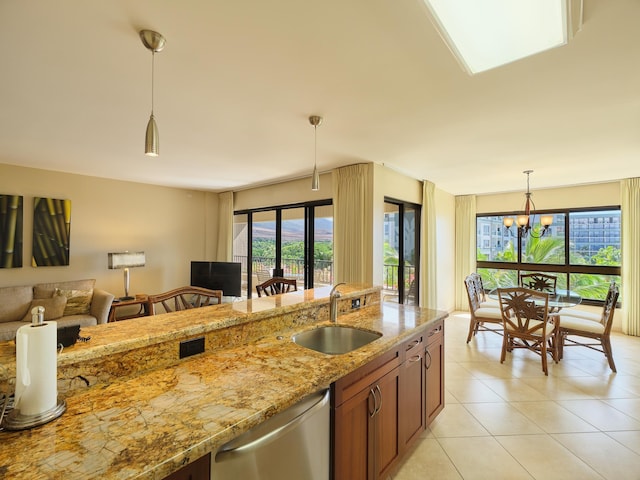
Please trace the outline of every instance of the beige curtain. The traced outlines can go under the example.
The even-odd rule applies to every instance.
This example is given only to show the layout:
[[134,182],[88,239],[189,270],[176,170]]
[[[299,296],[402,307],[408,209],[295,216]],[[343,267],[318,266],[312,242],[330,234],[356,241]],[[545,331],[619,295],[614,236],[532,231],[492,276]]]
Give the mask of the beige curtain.
[[621,300],[622,304],[622,331],[629,335],[640,336],[640,261],[638,257],[640,250],[640,178],[631,178],[621,181],[621,194],[622,260]]
[[425,180],[423,183],[423,197],[421,215],[421,230],[420,234],[421,242],[420,267],[420,306],[433,309],[437,309],[437,259],[436,226],[435,187],[434,183]]
[[358,164],[339,168],[333,171],[334,233],[334,281],[356,283],[372,281],[373,246],[372,241],[372,201],[373,175],[372,164]]
[[476,258],[476,198],[473,194],[468,196],[457,196],[455,200],[455,256],[455,309],[464,311],[468,310],[468,302],[466,292],[464,288],[464,279],[467,275],[475,270]]
[[233,192],[223,192],[218,195],[218,226],[217,245],[216,260],[229,262],[233,260],[233,223],[234,217],[233,212]]

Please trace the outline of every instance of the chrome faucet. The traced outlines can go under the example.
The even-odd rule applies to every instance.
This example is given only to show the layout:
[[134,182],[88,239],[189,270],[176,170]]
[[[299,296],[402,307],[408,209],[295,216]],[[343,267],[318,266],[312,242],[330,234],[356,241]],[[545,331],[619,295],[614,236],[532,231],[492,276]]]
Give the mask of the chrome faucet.
[[330,299],[330,321],[333,323],[337,323],[337,313],[338,315],[337,300],[341,297],[341,293],[337,289],[338,286],[346,284],[345,281],[337,284],[331,289],[329,297]]

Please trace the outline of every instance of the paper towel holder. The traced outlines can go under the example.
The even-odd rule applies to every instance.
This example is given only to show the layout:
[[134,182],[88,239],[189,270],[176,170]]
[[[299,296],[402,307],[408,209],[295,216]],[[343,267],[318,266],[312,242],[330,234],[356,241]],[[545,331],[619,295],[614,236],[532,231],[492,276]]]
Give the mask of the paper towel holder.
[[58,398],[56,406],[42,413],[31,415],[22,415],[16,407],[6,415],[1,426],[6,430],[16,431],[29,429],[47,423],[56,419],[62,415],[66,410],[66,404],[65,400]]

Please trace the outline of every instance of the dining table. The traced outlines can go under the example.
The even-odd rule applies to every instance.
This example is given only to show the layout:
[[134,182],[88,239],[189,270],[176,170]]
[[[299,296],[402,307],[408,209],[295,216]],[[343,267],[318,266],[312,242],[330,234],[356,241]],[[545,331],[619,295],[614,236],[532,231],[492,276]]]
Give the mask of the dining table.
[[[549,313],[556,313],[565,308],[573,307],[581,303],[582,297],[575,291],[564,289],[556,289],[555,292],[543,292],[549,294],[548,303]],[[488,293],[488,297],[499,301],[498,288],[492,290]]]

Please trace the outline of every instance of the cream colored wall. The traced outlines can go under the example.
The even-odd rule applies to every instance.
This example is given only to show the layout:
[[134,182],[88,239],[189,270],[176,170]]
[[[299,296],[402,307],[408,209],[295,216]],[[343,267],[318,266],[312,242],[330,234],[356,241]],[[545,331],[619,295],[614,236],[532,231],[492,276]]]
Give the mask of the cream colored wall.
[[384,233],[384,201],[385,197],[417,204],[422,204],[422,182],[399,173],[383,165],[373,164],[374,172],[374,180],[373,209],[372,216],[373,234],[372,281],[374,285],[382,285],[383,281]]
[[[620,205],[620,182],[609,182],[607,183],[566,187],[556,189],[534,190],[532,197],[537,209],[578,208]],[[505,194],[479,195],[476,199],[477,213],[507,212],[522,209],[524,198],[523,192]],[[621,313],[618,309],[614,317],[613,330],[621,332]],[[591,306],[580,306],[576,308],[595,313],[600,313],[603,308]]]
[[[205,192],[118,181],[0,164],[0,193],[24,196],[23,267],[15,269],[0,269],[0,286],[22,285],[40,282],[93,278],[97,280],[96,286],[111,292],[118,296],[123,295],[123,274],[121,270],[108,270],[107,265],[107,253],[117,251],[144,251],[146,255],[146,267],[131,269],[131,293],[157,293],[190,283],[190,261],[205,259],[205,230],[207,211],[217,211],[216,197],[205,199]],[[69,198],[72,202],[70,248],[70,265],[63,267],[31,267],[33,197]],[[210,215],[209,221],[215,222],[215,217]]]
[[329,199],[333,198],[332,183],[332,177],[331,173],[320,174],[320,189],[317,191],[311,191],[311,177],[270,185],[241,190],[234,192],[234,210],[242,210],[276,206]]
[[[537,209],[578,208],[620,205],[620,182],[611,182],[606,183],[559,188],[557,189],[532,190],[532,198]],[[479,213],[504,212],[522,210],[524,203],[524,191],[501,194],[481,195],[476,196],[476,211]]]

